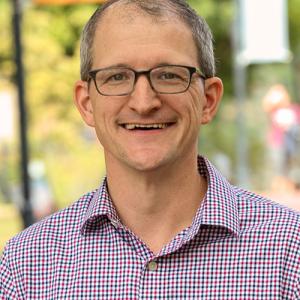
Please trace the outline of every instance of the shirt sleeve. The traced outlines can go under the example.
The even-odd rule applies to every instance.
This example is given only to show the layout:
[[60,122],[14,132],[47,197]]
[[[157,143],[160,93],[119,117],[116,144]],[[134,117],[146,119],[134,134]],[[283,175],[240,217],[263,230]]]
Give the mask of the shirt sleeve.
[[9,264],[8,253],[8,246],[7,246],[0,260],[0,300],[12,300],[17,299],[16,291],[14,282],[10,268]]

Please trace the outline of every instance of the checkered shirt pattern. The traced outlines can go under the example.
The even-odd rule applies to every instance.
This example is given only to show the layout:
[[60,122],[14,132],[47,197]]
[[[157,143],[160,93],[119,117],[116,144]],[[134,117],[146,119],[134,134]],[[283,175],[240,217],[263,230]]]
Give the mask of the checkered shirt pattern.
[[238,299],[272,300],[279,299],[300,299],[300,214],[247,191],[231,186],[205,158],[199,157],[199,172],[208,179],[208,189],[191,225],[180,233],[155,256],[143,242],[128,229],[122,225],[107,191],[106,180],[98,190],[85,195],[71,206],[30,227],[8,242],[1,261],[0,270],[0,299],[188,299]]

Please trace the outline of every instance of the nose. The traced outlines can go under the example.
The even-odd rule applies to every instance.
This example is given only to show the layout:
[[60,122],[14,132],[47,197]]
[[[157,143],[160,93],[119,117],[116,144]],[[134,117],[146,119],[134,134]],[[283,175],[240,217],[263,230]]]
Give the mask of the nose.
[[161,99],[159,98],[157,93],[153,90],[147,77],[147,76],[143,75],[139,76],[137,80],[135,85],[134,90],[129,97],[128,105],[131,109],[135,111],[141,115],[145,115],[157,110],[162,106]]

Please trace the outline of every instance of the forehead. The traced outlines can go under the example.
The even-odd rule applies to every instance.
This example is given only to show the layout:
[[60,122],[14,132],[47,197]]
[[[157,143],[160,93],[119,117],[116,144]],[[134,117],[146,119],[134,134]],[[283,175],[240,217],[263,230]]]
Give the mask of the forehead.
[[[193,56],[197,56],[196,51],[196,47],[191,30],[185,23],[172,13],[165,11],[158,15],[152,15],[132,5],[121,5],[118,2],[107,9],[98,24],[96,29],[93,46],[93,58],[96,59],[100,56],[104,57],[108,55],[112,56],[117,54],[129,58],[131,53],[138,49],[148,51],[151,46],[153,50],[157,50],[155,54],[167,54],[167,52],[186,52]],[[147,52],[147,56],[153,56],[155,51],[151,53]],[[136,52],[140,57],[143,53]]]
[[174,21],[178,20],[178,17],[175,11],[175,8],[170,5],[168,5],[162,1],[161,5],[151,5],[151,0],[146,7],[141,8],[138,4],[132,3],[128,3],[124,1],[120,0],[107,8],[103,13],[101,18],[101,22],[106,22],[115,17],[122,23],[127,24],[134,22],[134,21],[137,16],[141,16],[153,20],[154,22],[157,21],[170,20],[170,17]]

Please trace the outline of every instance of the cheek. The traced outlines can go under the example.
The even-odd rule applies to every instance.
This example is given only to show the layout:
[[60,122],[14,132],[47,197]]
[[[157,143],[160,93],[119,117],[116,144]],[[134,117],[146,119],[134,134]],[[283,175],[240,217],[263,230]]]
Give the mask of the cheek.
[[118,117],[120,113],[120,104],[119,106],[117,102],[109,101],[112,99],[108,99],[104,98],[106,99],[99,99],[102,101],[98,101],[94,106],[94,118],[96,126],[96,131],[99,138],[104,139],[112,139],[115,134],[117,133],[118,127],[117,123]]
[[[95,128],[98,136],[100,139],[100,135],[103,136],[101,135],[105,134],[106,128],[110,128],[109,127],[107,124],[107,123],[109,119],[109,111],[106,111],[106,108],[98,103],[92,108],[94,109],[93,113],[95,124]],[[105,112],[107,113],[104,113]]]
[[179,94],[174,98],[170,99],[171,103],[172,103],[172,107],[177,113],[185,122],[185,123],[189,123],[188,126],[191,127],[197,126],[201,124],[201,119],[203,111],[203,100],[199,92],[194,89],[190,89],[189,91],[183,94]]
[[190,93],[190,100],[189,98],[190,107],[191,121],[197,124],[198,125],[202,124],[201,123],[203,112],[204,102],[204,98],[198,90],[193,89]]

